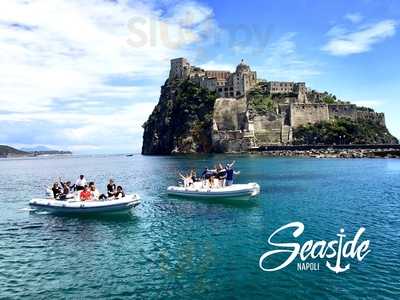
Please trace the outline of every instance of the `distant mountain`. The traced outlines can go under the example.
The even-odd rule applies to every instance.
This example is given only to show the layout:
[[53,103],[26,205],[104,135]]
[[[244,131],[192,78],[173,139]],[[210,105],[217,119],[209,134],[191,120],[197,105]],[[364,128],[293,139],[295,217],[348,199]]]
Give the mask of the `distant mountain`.
[[39,145],[40,146],[32,147],[27,147],[21,148],[21,151],[23,151],[27,152],[36,156],[39,155],[48,155],[67,154],[72,154],[72,152],[71,151],[55,150],[45,146]]
[[24,147],[20,149],[22,151],[29,152],[33,152],[50,151],[55,151],[55,150],[45,146],[39,145],[40,146],[32,147]]
[[8,157],[23,156],[30,155],[30,153],[25,151],[19,150],[9,146],[5,145],[0,145],[0,157]]
[[[31,156],[48,155],[57,155],[72,154],[72,152],[70,151],[54,150],[48,149],[49,148],[43,146],[39,146],[34,148],[22,148],[21,150],[5,145],[0,145],[0,158],[11,157]],[[37,149],[47,149],[49,150],[35,150]]]
[[46,151],[38,151],[28,152],[36,156],[39,155],[49,155],[72,154],[72,152],[71,151],[55,150],[50,150]]

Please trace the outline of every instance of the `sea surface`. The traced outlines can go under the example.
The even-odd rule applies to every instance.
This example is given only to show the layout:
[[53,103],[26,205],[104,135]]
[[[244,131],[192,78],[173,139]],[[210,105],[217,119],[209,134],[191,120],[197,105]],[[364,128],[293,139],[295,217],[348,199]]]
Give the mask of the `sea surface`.
[[[121,156],[78,156],[8,159],[0,159],[0,299],[188,299],[400,299],[400,159],[349,159],[268,158],[260,156],[184,156],[164,157],[135,155],[131,157]],[[335,240],[342,227],[351,239],[360,227],[366,228],[361,240],[370,240],[370,253],[360,262],[355,259],[342,260],[342,268],[347,262],[351,265],[348,271],[337,274],[327,268],[324,260],[318,260],[320,271],[298,271],[296,262],[277,272],[264,272],[259,267],[260,255],[274,248],[266,242],[270,234],[280,227],[295,221],[303,223],[306,229],[298,240]],[[28,200],[44,195],[44,188],[59,178],[74,180],[82,173],[104,191],[107,180],[112,178],[128,192],[139,193],[143,202],[128,215],[108,217],[75,217],[57,216],[29,211]],[[209,201],[194,201],[170,197],[165,192],[167,186],[175,184],[178,172],[207,166],[236,159],[236,169],[242,172],[236,178],[237,182],[259,182],[262,191],[259,197],[245,204]],[[297,242],[288,234],[281,238],[287,242]],[[269,262],[279,266],[278,256]]]

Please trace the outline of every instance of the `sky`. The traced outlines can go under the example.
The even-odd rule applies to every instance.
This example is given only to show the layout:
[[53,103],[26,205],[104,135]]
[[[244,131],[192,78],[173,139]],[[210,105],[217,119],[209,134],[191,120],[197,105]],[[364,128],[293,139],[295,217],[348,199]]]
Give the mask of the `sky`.
[[18,147],[47,146],[54,149],[70,150],[76,153],[127,153],[140,152],[143,132],[142,125],[158,101],[161,86],[168,76],[170,58],[187,57],[192,64],[209,69],[233,70],[242,58],[257,72],[259,78],[270,80],[304,81],[312,89],[331,92],[341,99],[372,108],[385,114],[387,125],[392,134],[400,138],[400,100],[398,96],[400,89],[400,38],[399,34],[400,2],[395,0],[315,1],[307,0],[289,1],[189,1],[167,0],[162,1],[94,0],[3,0],[0,4],[0,143]]

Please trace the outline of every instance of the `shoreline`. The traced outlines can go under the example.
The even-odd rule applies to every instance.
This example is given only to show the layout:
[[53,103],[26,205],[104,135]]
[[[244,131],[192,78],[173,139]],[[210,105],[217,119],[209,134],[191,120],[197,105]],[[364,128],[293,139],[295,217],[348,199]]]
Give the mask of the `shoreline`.
[[273,157],[300,157],[323,158],[400,158],[400,144],[380,144],[376,145],[370,144],[347,144],[345,145],[272,145],[260,147],[255,147],[246,151],[228,152],[193,152],[187,153],[183,152],[165,153],[140,153],[144,156],[166,156],[217,155],[259,155]]
[[276,150],[264,151],[256,152],[264,156],[277,157],[299,157],[322,158],[400,158],[400,149],[331,149],[322,149],[300,150]]
[[343,149],[339,150],[335,149],[314,149],[310,150],[276,150],[258,151],[236,152],[216,153],[218,152],[204,153],[183,153],[161,154],[141,154],[139,155],[151,157],[154,156],[168,157],[181,156],[192,156],[223,155],[231,156],[242,155],[255,155],[273,157],[297,157],[320,158],[400,158],[400,150],[398,149],[350,149]]
[[344,145],[272,145],[256,149],[254,151],[266,156],[277,157],[301,157],[324,158],[400,158],[400,144],[346,144]]

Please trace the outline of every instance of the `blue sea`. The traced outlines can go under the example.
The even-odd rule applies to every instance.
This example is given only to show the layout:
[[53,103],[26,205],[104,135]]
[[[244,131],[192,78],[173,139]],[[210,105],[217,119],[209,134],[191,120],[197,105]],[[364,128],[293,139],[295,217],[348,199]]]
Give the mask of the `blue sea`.
[[[277,299],[400,299],[400,159],[350,159],[269,158],[256,155],[177,156],[165,157],[135,155],[131,157],[117,156],[79,156],[0,159],[0,299],[7,299]],[[263,272],[259,266],[260,255],[275,248],[267,243],[268,237],[279,227],[295,221],[304,223],[304,232],[298,240],[288,234],[281,238],[288,242],[303,242],[307,240],[336,240],[340,229],[344,229],[347,237],[352,238],[361,226],[366,229],[360,240],[370,240],[370,251],[362,261],[350,259],[343,260],[342,266],[350,262],[350,270],[337,274],[326,268],[324,260],[318,260],[320,271],[299,271],[295,262],[276,272]],[[44,188],[59,178],[74,180],[82,173],[90,180],[94,180],[103,192],[108,179],[112,178],[127,191],[140,194],[143,202],[129,214],[120,216],[98,217],[57,216],[29,211],[28,200],[44,195]],[[166,187],[176,183],[177,173],[236,159],[236,169],[242,172],[235,180],[242,183],[257,182],[261,185],[261,195],[247,203],[196,201],[170,197],[165,194]],[[278,264],[278,257],[269,262]]]

